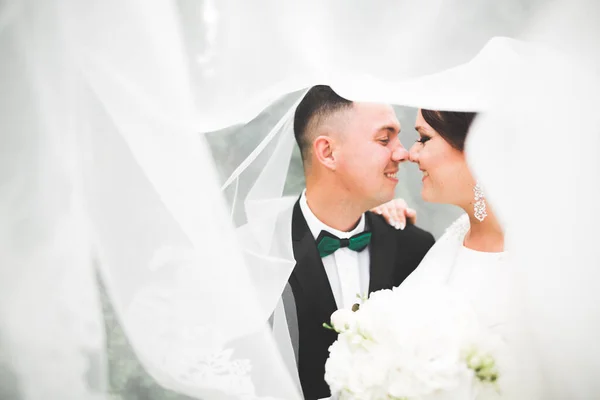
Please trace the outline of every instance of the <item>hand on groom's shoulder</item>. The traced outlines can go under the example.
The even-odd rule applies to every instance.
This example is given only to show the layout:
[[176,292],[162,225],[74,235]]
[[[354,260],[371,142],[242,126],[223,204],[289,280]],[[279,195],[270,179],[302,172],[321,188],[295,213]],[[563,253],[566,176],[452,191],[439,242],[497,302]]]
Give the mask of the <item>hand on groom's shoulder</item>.
[[421,253],[423,257],[432,246],[435,242],[434,236],[429,232],[413,224],[409,221],[404,229],[399,229],[389,224],[383,216],[369,211],[368,215],[374,226],[373,229],[381,230],[387,235],[391,235],[395,237],[395,242],[404,248],[407,244],[411,246],[416,253]]

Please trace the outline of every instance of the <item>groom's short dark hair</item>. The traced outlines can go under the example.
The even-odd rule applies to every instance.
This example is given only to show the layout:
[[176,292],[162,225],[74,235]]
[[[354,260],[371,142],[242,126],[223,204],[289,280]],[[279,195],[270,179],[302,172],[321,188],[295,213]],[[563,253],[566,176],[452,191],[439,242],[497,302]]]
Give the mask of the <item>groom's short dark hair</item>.
[[304,163],[309,159],[310,151],[312,144],[312,138],[311,131],[317,127],[323,119],[341,110],[352,107],[353,102],[343,98],[336,93],[328,85],[317,85],[310,88],[296,109],[294,119],[294,132],[296,141],[301,151],[302,159]]

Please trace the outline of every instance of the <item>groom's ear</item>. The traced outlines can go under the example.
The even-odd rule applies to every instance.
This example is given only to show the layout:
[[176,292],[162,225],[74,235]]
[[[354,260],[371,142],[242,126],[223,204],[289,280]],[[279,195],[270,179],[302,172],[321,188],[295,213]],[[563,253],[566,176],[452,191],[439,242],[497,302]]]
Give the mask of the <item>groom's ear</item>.
[[313,153],[317,161],[325,167],[331,170],[335,170],[336,164],[334,149],[334,140],[329,136],[319,136],[314,140],[313,145]]

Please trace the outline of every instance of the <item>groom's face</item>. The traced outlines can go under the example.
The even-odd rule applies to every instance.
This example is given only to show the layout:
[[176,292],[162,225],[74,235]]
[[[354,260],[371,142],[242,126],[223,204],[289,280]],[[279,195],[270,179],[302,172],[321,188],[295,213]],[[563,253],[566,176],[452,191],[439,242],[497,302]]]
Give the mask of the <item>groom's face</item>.
[[407,150],[401,145],[398,136],[401,127],[392,107],[386,104],[364,103],[355,102],[351,110],[347,113],[348,119],[343,132],[343,136],[339,147],[336,151],[337,161],[336,172],[342,184],[356,203],[364,205],[365,209],[369,209],[393,199],[398,181],[397,176],[399,163],[406,160],[408,156]]

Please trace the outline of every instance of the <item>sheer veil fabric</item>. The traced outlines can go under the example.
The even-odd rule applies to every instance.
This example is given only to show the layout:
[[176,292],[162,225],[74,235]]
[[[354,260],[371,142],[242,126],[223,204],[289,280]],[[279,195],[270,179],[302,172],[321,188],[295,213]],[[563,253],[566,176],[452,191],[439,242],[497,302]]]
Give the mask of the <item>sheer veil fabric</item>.
[[[1,85],[1,175],[0,349],[23,399],[93,399],[105,392],[103,330],[94,277],[94,259],[130,342],[147,371],[164,386],[196,398],[300,398],[291,343],[280,297],[294,265],[290,234],[291,208],[302,184],[292,131],[293,110],[308,86],[327,82],[347,98],[444,109],[481,111],[467,143],[468,158],[507,229],[507,245],[515,256],[515,277],[523,289],[515,295],[516,313],[524,323],[514,339],[531,358],[536,398],[588,398],[599,390],[594,378],[600,357],[590,344],[599,333],[594,285],[600,256],[590,234],[600,221],[595,205],[598,201],[597,121],[599,53],[596,47],[598,7],[593,1],[524,2],[410,1],[309,1],[283,5],[276,1],[143,1],[8,0],[0,4]],[[447,69],[470,61],[484,47],[470,73]],[[518,37],[536,45],[499,38],[483,45],[496,35]],[[556,207],[567,209],[563,218]]]

